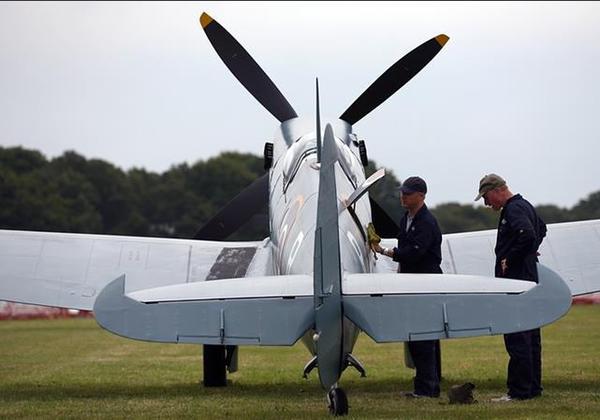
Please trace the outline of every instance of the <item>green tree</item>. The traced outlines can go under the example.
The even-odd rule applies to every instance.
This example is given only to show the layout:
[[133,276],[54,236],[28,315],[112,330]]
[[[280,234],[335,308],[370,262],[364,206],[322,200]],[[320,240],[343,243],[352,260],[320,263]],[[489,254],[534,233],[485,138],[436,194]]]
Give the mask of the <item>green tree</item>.
[[457,203],[445,203],[439,205],[432,209],[432,213],[436,216],[442,233],[450,233],[490,229],[497,227],[497,215],[489,209],[482,207],[475,207],[472,205],[464,205]]
[[555,223],[564,222],[572,220],[573,215],[570,210],[553,205],[549,204],[544,205],[540,205],[536,206],[536,210],[541,218],[546,223]]
[[[239,193],[264,173],[262,158],[251,154],[226,152],[205,161],[200,160],[190,166],[186,164],[175,165],[160,175],[137,167],[126,172],[103,160],[86,158],[71,150],[49,161],[39,152],[18,147],[0,148],[0,228],[136,235],[143,236],[193,237],[197,230]],[[486,208],[445,202],[432,209],[445,233],[496,228],[498,214]],[[579,201],[572,209],[560,208],[551,204],[536,206],[546,223],[600,218],[600,190]],[[403,213],[398,197],[399,181],[391,170],[387,170],[385,178],[377,183],[370,191],[371,195],[397,223]],[[268,236],[268,213],[265,205],[264,211],[252,218],[228,239],[237,240],[257,240]],[[374,172],[377,165],[372,160],[366,170],[367,177]]]
[[571,211],[572,215],[572,220],[583,220],[596,219],[600,218],[600,190],[591,194],[586,198],[581,200],[575,205]]

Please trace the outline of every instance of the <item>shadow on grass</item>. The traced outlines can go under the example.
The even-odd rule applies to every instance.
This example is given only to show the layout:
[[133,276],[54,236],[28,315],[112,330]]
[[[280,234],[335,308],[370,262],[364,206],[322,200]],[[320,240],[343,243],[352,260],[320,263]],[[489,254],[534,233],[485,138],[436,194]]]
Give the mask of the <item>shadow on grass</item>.
[[250,397],[258,399],[267,399],[276,398],[286,395],[302,394],[306,396],[319,395],[323,392],[319,385],[291,383],[287,384],[231,384],[226,387],[206,388],[198,383],[191,383],[159,386],[161,385],[134,385],[128,386],[121,383],[86,384],[58,384],[53,387],[31,383],[22,383],[0,388],[0,402],[33,401],[54,401],[80,399],[115,399],[132,398],[151,399],[222,396],[223,397]]
[[[280,398],[284,396],[291,398],[295,395],[305,398],[321,398],[324,392],[318,382],[298,382],[292,381],[287,383],[252,383],[234,382],[225,387],[207,388],[198,383],[185,383],[170,385],[125,385],[121,383],[83,384],[57,384],[53,387],[34,383],[23,383],[0,387],[0,402],[37,401],[57,401],[79,399],[114,400],[135,398],[146,399],[197,398],[205,397],[248,398],[259,400],[267,400]],[[358,379],[340,383],[342,387],[352,394],[377,399],[383,399],[402,390],[411,390],[412,381],[388,379],[382,380],[366,380]],[[589,380],[574,380],[570,381],[544,381],[544,388],[553,392],[594,392],[598,386],[597,381]],[[505,384],[501,380],[487,381],[474,381],[479,392],[504,390]],[[465,379],[455,380],[450,379],[442,382],[442,393],[455,383],[464,383]]]

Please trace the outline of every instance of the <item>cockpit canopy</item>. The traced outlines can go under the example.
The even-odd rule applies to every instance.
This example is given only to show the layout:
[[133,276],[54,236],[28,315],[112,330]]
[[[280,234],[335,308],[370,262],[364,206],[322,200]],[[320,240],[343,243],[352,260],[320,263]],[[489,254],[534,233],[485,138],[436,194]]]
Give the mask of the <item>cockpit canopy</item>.
[[[317,153],[316,132],[311,132],[301,137],[289,147],[283,162],[284,190],[287,189],[287,185],[292,181],[304,161],[309,158],[315,162],[317,159]],[[356,188],[358,181],[354,174],[360,173],[363,169],[359,159],[353,151],[343,141],[336,137],[336,145],[338,149],[338,160],[344,172]]]
[[303,161],[312,155],[313,160],[316,162],[317,156],[316,132],[311,132],[301,137],[289,147],[284,159],[283,164],[284,188],[285,189],[288,183],[292,181]]

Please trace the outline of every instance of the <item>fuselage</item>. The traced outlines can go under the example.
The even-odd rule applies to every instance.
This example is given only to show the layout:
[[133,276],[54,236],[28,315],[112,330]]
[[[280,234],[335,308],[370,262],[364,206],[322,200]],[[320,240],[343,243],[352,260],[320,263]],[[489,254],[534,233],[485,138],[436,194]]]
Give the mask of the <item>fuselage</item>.
[[[270,173],[269,191],[271,240],[273,256],[273,272],[280,275],[297,274],[313,275],[314,245],[316,223],[319,185],[319,165],[317,155],[317,137],[314,120],[310,121],[295,118],[282,123],[275,136],[274,143],[273,163]],[[367,243],[366,228],[371,219],[370,206],[366,193],[348,210],[341,211],[339,215],[339,234],[342,277],[346,274],[371,272],[372,262]],[[335,169],[338,208],[343,208],[344,202],[365,180],[364,169],[358,156],[358,149],[352,141],[351,126],[343,121],[339,120],[333,125],[338,154],[338,162]],[[344,323],[344,353],[351,353],[359,330],[345,318]],[[303,337],[303,341],[314,355],[315,349],[311,331]]]

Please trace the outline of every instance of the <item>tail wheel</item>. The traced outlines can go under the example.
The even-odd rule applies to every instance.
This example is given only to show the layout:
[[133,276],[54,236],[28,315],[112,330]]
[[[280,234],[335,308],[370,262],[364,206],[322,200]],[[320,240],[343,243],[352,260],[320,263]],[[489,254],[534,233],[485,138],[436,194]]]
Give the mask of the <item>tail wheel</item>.
[[329,404],[328,406],[330,414],[337,416],[343,416],[348,414],[348,402],[347,397],[343,389],[339,388],[334,388],[329,391],[328,396],[328,400]]
[[358,143],[359,153],[361,162],[364,167],[368,166],[368,159],[366,147],[365,142],[361,139]]

